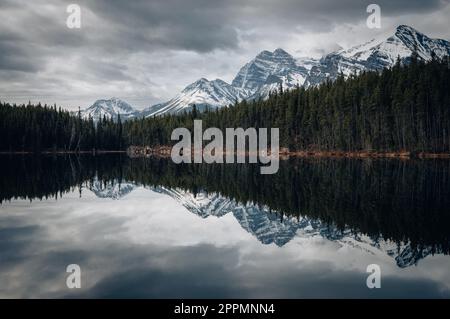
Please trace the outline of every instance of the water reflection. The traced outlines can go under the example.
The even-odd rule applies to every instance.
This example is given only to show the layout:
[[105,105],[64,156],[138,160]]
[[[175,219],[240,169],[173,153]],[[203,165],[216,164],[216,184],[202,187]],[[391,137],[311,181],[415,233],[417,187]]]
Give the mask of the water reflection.
[[[0,251],[1,296],[168,297],[411,297],[448,296],[450,284],[448,251],[449,235],[449,164],[445,161],[411,161],[299,160],[282,162],[278,175],[259,175],[257,165],[198,165],[180,166],[163,159],[129,159],[125,157],[108,155],[95,157],[2,157],[0,193],[1,206]],[[65,266],[70,263],[81,263],[85,285],[81,291],[68,291],[65,285]],[[367,290],[365,267],[372,262],[381,264],[385,276],[383,288],[379,291]]]

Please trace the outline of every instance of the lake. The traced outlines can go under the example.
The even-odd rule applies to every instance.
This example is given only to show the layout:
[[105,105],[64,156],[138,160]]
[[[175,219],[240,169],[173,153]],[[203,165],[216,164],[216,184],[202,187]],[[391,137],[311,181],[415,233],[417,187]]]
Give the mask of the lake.
[[[14,156],[0,155],[0,297],[53,298],[371,298],[450,298],[450,160],[348,159],[290,159],[281,161],[278,174],[261,176],[259,164],[175,164],[164,158],[128,158],[125,154],[105,155]],[[75,263],[81,268],[81,289],[68,289],[66,267]],[[368,275],[367,266],[377,264],[381,271],[381,288],[369,289],[366,283]]]

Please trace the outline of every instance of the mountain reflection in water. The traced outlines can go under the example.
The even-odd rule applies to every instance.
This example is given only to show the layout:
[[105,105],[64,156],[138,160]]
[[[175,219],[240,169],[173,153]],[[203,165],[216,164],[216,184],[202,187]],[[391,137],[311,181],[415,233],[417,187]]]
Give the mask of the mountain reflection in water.
[[100,156],[53,156],[43,157],[23,156],[1,157],[0,200],[13,202],[17,199],[29,199],[32,207],[34,201],[49,198],[57,198],[78,191],[82,201],[86,191],[91,191],[98,199],[121,200],[142,189],[171,197],[192,213],[202,218],[232,216],[244,230],[263,244],[283,247],[296,238],[323,238],[344,247],[355,247],[370,254],[382,254],[391,257],[399,269],[414,266],[428,256],[449,253],[450,223],[450,163],[438,159],[425,161],[324,159],[316,160],[299,159],[282,161],[277,175],[259,175],[259,165],[239,164],[207,164],[175,165],[168,159],[157,158],[131,159],[121,155],[104,155]]

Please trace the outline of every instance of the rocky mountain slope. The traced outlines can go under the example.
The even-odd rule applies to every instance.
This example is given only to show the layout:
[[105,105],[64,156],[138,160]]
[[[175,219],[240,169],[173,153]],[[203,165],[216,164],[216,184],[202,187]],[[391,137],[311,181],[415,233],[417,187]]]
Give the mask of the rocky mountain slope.
[[[195,194],[179,189],[171,189],[164,187],[145,187],[152,191],[170,196],[191,212],[202,218],[217,217],[219,218],[227,214],[232,214],[240,226],[262,243],[266,245],[273,244],[282,247],[298,236],[305,238],[320,237],[339,243],[341,247],[346,246],[357,248],[372,254],[377,254],[381,253],[389,256],[394,259],[398,267],[403,268],[415,265],[422,259],[432,254],[432,248],[414,248],[408,243],[399,244],[380,238],[374,238],[361,234],[356,233],[350,229],[340,230],[334,226],[306,217],[284,217],[268,208],[255,204],[242,204],[216,193],[208,193],[201,191]],[[117,200],[127,195],[140,186],[129,182],[121,183],[112,183],[105,186],[96,179],[89,189],[100,198],[109,198]]]
[[439,39],[433,39],[407,25],[400,25],[393,31],[379,36],[367,42],[348,49],[342,49],[328,54],[319,60],[308,58],[295,59],[292,55],[280,48],[273,51],[262,51],[252,60],[243,66],[230,84],[218,79],[212,81],[202,78],[189,85],[171,100],[149,107],[142,111],[138,111],[126,103],[117,99],[99,100],[83,112],[84,117],[90,116],[97,118],[104,115],[114,117],[119,113],[124,120],[135,117],[162,115],[168,113],[172,114],[190,110],[194,104],[201,110],[207,108],[219,108],[239,101],[266,98],[270,92],[276,90],[282,85],[284,89],[292,88],[298,85],[307,87],[317,85],[328,79],[335,80],[341,73],[346,76],[368,70],[380,70],[384,68],[393,66],[399,57],[402,62],[407,63],[413,54],[424,61],[428,61],[435,57],[442,58],[450,55],[450,42]]

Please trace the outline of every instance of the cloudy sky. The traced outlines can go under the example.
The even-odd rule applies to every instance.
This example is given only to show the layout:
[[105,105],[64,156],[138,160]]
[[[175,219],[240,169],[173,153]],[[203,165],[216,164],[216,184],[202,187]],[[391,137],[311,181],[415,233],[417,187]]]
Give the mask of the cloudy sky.
[[[116,96],[140,108],[170,99],[187,85],[201,77],[210,79],[220,78],[230,83],[240,67],[264,49],[273,50],[280,47],[297,57],[309,56],[317,58],[341,46],[345,48],[368,40],[380,33],[392,30],[399,24],[407,24],[432,37],[450,39],[450,0],[339,0],[147,0],[128,1],[110,0],[45,0],[0,0],[0,101],[23,103],[29,100],[58,105],[71,109],[90,106],[96,99]],[[369,29],[366,25],[367,5],[374,2],[380,5],[382,12],[382,29]],[[66,25],[67,16],[66,9],[71,2],[81,6],[81,29],[69,29]]]

